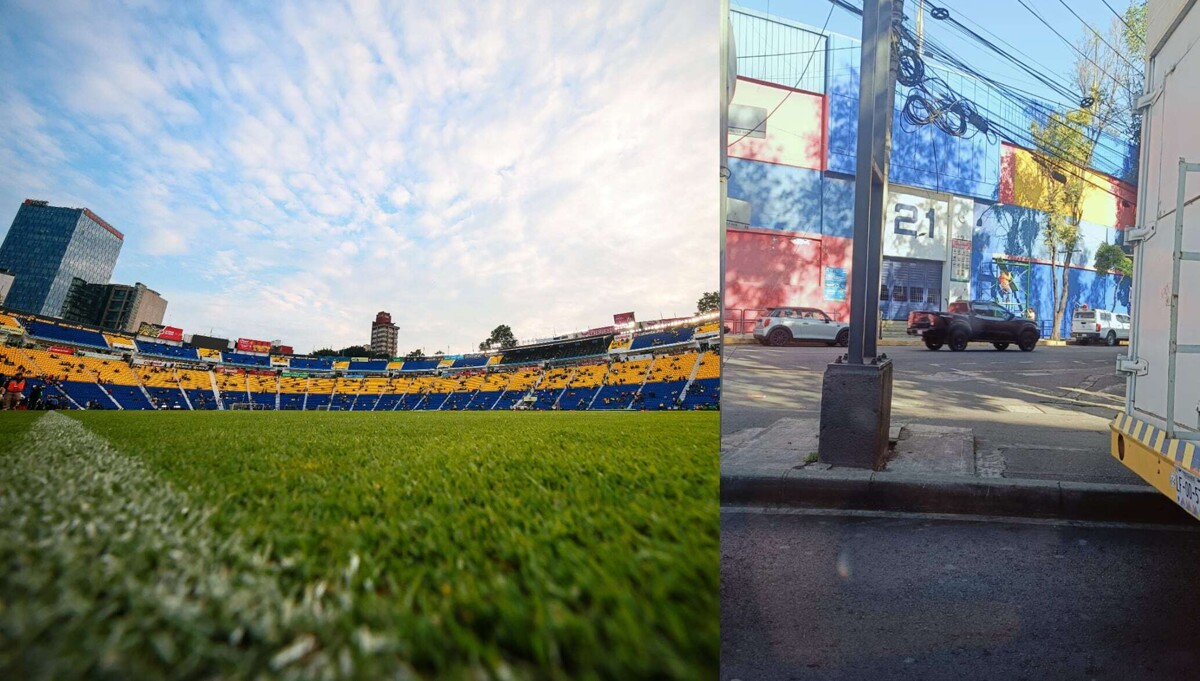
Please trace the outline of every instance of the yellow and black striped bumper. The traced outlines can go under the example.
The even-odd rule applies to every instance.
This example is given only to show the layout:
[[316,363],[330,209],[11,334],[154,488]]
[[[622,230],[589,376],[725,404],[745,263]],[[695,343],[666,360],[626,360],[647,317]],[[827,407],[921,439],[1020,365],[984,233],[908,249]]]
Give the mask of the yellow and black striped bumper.
[[1114,457],[1196,518],[1200,520],[1200,459],[1197,455],[1197,446],[1193,442],[1170,438],[1164,430],[1126,414],[1120,412],[1110,424],[1111,436],[1111,452]]

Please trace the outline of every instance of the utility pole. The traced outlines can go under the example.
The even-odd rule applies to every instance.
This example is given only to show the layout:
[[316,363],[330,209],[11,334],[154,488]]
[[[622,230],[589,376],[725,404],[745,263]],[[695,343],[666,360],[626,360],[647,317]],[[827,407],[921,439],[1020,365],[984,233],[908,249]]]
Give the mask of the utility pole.
[[720,0],[720,69],[719,80],[720,94],[720,128],[718,137],[720,145],[720,157],[719,242],[719,316],[722,342],[724,339],[724,320],[726,241],[728,201],[728,111],[736,82],[736,62],[732,40],[730,21],[730,0]]
[[903,0],[864,0],[858,119],[849,342],[847,355],[827,367],[823,380],[819,454],[821,463],[875,469],[887,453],[894,365],[885,355],[877,355],[877,340],[882,246],[897,65],[893,58],[894,28],[903,17]]

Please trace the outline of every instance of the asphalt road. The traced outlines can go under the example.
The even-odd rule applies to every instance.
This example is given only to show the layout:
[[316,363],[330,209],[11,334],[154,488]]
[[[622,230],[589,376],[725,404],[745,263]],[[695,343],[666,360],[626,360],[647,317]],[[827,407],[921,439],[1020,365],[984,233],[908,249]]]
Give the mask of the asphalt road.
[[725,508],[721,516],[721,679],[748,681],[848,680],[1075,679],[1200,679],[1200,648],[1192,626],[1200,612],[1200,594],[1190,569],[1200,558],[1200,532],[1193,528],[1141,528],[1006,520],[969,520],[881,514],[852,516],[799,512],[775,513]]
[[[968,427],[975,431],[977,451],[1005,460],[1005,477],[1141,484],[1140,480],[1109,456],[1109,421],[1123,405],[1125,381],[1114,373],[1115,359],[1127,349],[1096,346],[1039,347],[1029,354],[1012,348],[999,353],[989,344],[972,344],[966,352],[929,351],[922,347],[881,347],[895,364],[892,424],[916,423]],[[742,344],[724,348],[722,399],[722,433],[724,437],[747,428],[766,428],[780,418],[802,416],[819,417],[822,373],[845,349],[811,345],[777,348]]]

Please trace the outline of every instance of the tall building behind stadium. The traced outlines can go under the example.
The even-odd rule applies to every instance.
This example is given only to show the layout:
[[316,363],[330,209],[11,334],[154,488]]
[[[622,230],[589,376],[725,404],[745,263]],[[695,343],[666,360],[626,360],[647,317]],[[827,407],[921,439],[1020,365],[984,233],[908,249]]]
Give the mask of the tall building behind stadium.
[[6,269],[15,277],[5,302],[7,308],[50,317],[59,317],[73,281],[78,279],[97,284],[108,284],[124,241],[123,234],[88,209],[51,206],[45,201],[26,199],[21,205],[0,249],[0,269]]
[[[731,11],[738,74],[729,111],[725,323],[734,333],[749,333],[764,310],[779,306],[819,307],[842,319],[848,318],[850,269],[853,249],[854,193],[861,49],[857,39],[737,6]],[[951,137],[933,125],[912,126],[900,115],[909,89],[897,87],[884,231],[880,305],[882,328],[902,329],[910,310],[942,309],[958,299],[991,300],[1017,314],[1034,316],[1049,337],[1053,320],[1052,287],[1053,259],[1042,236],[1048,202],[1028,130],[1056,106],[1030,98],[1022,104],[974,75],[947,67],[928,57],[923,66],[977,106],[1000,129],[1015,133]],[[1075,170],[1086,182],[1078,251],[1072,255],[1063,332],[1068,333],[1073,309],[1084,306],[1128,312],[1129,280],[1092,268],[1095,250],[1105,243],[1121,245],[1134,219],[1135,187],[1126,181],[1137,161],[1127,140],[1106,133],[1099,141],[1089,167]]]
[[396,355],[398,342],[398,326],[392,322],[392,318],[389,312],[379,311],[376,316],[371,327],[370,347],[372,351],[391,357]]

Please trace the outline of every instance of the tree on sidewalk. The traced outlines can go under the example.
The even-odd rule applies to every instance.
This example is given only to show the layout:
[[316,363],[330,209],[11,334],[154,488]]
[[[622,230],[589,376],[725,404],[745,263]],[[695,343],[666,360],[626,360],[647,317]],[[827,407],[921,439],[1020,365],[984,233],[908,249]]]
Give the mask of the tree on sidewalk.
[[1114,288],[1112,310],[1115,310],[1117,299],[1117,293],[1124,280],[1132,278],[1132,259],[1115,243],[1104,243],[1099,246],[1095,253],[1093,267],[1100,274],[1115,274],[1117,278]]

